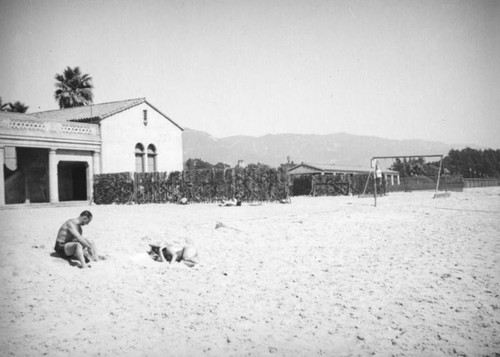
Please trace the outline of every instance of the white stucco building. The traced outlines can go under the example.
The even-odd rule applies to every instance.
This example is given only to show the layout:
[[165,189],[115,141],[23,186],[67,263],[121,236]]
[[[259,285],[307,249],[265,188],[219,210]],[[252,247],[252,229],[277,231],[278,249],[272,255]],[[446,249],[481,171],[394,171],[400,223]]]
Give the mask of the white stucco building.
[[92,196],[92,180],[94,174],[122,172],[161,172],[181,171],[183,166],[182,143],[182,128],[143,98],[28,114],[0,112],[0,205],[11,203],[34,202],[55,202],[73,200],[89,200]]

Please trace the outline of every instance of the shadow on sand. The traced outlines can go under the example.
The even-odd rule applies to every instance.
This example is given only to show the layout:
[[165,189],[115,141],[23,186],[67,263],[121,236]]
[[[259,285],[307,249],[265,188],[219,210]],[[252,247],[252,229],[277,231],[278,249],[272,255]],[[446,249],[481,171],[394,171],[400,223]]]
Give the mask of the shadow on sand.
[[74,261],[70,258],[68,258],[62,257],[55,252],[51,252],[53,253],[50,253],[50,256],[54,258],[59,258],[57,259],[62,260],[68,262],[68,264],[74,267],[80,267],[80,265],[78,262]]

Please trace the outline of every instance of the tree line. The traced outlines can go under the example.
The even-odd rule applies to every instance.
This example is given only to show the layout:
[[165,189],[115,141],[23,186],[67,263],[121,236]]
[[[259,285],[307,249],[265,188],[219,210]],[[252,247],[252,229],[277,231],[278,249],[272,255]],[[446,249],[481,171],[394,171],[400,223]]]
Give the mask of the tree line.
[[26,113],[29,107],[25,105],[25,104],[18,101],[14,102],[9,102],[5,103],[4,104],[2,99],[0,96],[0,111],[7,112]]
[[202,160],[198,158],[194,159],[190,158],[184,164],[184,169],[187,170],[211,169],[226,169],[231,167],[231,166],[225,163],[220,162],[214,165],[208,162]]
[[[226,163],[220,162],[216,164],[212,164],[201,159],[197,158],[193,159],[191,158],[184,162],[184,170],[190,170],[213,169],[229,169],[234,167]],[[248,165],[244,165],[244,167],[251,168],[268,169],[272,168],[270,166],[262,163],[249,163]],[[240,165],[235,165],[238,166]]]
[[470,148],[466,148],[461,150],[454,150],[452,149],[444,159],[444,165],[452,174],[461,175],[467,178],[480,178],[491,177],[500,178],[500,149],[494,150],[492,149],[478,150]]
[[[443,159],[443,173],[454,175],[460,175],[467,178],[500,177],[500,150],[487,149],[481,150],[466,148],[461,150],[452,149]],[[88,74],[83,73],[78,66],[72,68],[68,66],[62,73],[55,75],[55,87],[54,98],[61,109],[84,106],[93,103],[93,91],[92,77]],[[424,175],[429,176],[436,176],[439,171],[439,162],[425,163],[424,157],[399,160],[397,158],[390,168],[399,172],[401,177]],[[231,166],[221,162],[213,165],[200,159],[189,159],[184,164],[186,170],[211,168],[222,169],[228,168]],[[4,103],[0,96],[0,111],[26,113],[29,107],[20,101]],[[293,167],[293,163],[288,156],[287,163],[281,164],[286,168]],[[268,165],[258,163],[250,165],[263,166]]]
[[[184,170],[214,169],[228,169],[233,167],[226,163],[220,162],[215,165],[198,158],[193,159],[191,158],[184,162]],[[287,157],[287,162],[280,164],[279,168],[285,171],[285,172],[295,166],[295,164],[290,158],[290,156]],[[247,165],[243,165],[246,167],[253,168],[268,169],[272,168],[268,165],[263,163],[257,162],[259,163],[250,163]]]
[[[443,158],[443,165],[441,173],[456,176],[461,176],[465,178],[487,178],[489,177],[500,178],[500,150],[487,149],[483,150],[473,149],[468,147],[460,150],[453,149],[449,151],[448,155]],[[401,177],[420,176],[437,176],[439,171],[440,161],[426,163],[423,156],[419,158],[403,159],[404,160],[396,159],[390,168],[391,170],[398,171]]]
[[[500,178],[500,150],[487,149],[481,150],[469,148],[459,150],[452,149],[443,159],[443,165],[441,169],[441,175],[461,176],[465,178]],[[395,159],[394,163],[390,166],[390,169],[398,172],[402,178],[416,176],[421,176],[436,177],[439,173],[440,161],[429,162],[425,162],[425,156],[417,158],[402,159]],[[195,159],[190,158],[184,164],[184,170],[211,169],[223,169],[232,168],[228,164],[220,162],[215,165],[197,158]],[[287,162],[279,166],[284,169],[290,169],[296,165],[287,157]],[[270,166],[260,163],[255,164],[248,164],[247,167],[254,167]]]

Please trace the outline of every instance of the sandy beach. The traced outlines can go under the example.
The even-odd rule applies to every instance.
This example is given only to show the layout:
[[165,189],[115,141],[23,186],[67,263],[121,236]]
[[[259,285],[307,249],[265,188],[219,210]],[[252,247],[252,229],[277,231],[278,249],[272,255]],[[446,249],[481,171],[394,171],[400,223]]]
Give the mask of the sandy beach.
[[[376,208],[372,198],[342,197],[292,197],[292,204],[265,203],[261,206],[219,207],[215,204],[167,205],[91,205],[0,210],[0,253],[1,283],[0,348],[2,356],[321,356],[498,356],[500,352],[500,187],[453,192],[449,198],[433,199],[433,192],[394,193],[378,199]],[[76,217],[84,209],[92,210],[95,219],[84,229],[84,235],[94,240],[106,260],[94,263],[90,269],[81,269],[54,255],[53,248],[57,230],[66,219]],[[182,243],[187,236],[194,241],[200,252],[201,263],[193,268],[178,264],[164,264],[153,261],[147,254],[148,244],[168,239]]]

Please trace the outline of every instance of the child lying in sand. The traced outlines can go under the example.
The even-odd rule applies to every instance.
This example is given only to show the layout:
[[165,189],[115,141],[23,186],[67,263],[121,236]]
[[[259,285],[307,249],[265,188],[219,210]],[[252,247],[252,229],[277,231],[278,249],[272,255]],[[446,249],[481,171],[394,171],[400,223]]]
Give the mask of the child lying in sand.
[[228,207],[241,206],[241,201],[234,199],[230,199],[232,200],[222,200],[219,206],[224,207]]
[[163,262],[169,262],[170,264],[173,262],[182,262],[188,266],[192,267],[198,263],[198,253],[191,240],[186,239],[186,245],[182,246],[176,245],[171,242],[166,242],[158,244],[149,244],[151,248],[149,254],[156,260]]

